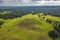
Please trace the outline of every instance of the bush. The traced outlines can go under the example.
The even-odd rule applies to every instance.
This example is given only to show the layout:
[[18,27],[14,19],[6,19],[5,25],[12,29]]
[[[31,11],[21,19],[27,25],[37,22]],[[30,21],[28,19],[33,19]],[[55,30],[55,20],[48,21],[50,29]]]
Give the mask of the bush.
[[50,32],[49,30],[48,36],[50,37],[54,40],[58,37],[58,35],[56,31],[55,30],[51,30]]
[[0,21],[0,25],[2,25],[4,22],[5,21]]
[[52,22],[52,21],[48,19],[45,21],[51,24]]

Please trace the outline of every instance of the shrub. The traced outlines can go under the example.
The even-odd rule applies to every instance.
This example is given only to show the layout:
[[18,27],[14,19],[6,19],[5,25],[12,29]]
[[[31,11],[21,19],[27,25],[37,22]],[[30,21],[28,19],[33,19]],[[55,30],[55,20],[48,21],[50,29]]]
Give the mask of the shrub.
[[4,22],[5,21],[0,21],[0,25],[2,25]]
[[52,38],[54,40],[58,37],[57,32],[55,30],[51,30],[50,32],[49,30],[48,36]]

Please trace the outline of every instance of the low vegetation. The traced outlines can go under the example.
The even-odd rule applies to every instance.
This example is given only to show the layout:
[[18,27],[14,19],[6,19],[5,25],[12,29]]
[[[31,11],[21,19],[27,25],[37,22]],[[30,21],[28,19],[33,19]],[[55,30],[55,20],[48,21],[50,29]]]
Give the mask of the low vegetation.
[[[4,19],[0,19],[1,21],[0,20],[1,25],[0,32],[0,40],[60,40],[60,18],[58,17],[48,15],[40,14],[42,13],[38,14],[33,14],[35,15],[31,14],[28,14],[21,17],[19,17],[11,19],[6,19],[6,20],[3,18]],[[4,14],[3,13],[3,15],[4,15]],[[56,23],[56,21],[57,21],[57,22]]]

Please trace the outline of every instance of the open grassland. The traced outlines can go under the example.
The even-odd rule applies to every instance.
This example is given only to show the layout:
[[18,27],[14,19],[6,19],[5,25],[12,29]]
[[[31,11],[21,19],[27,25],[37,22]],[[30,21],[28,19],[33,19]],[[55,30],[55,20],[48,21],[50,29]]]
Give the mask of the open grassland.
[[[53,39],[48,36],[48,32],[51,30],[54,30],[53,25],[48,23],[49,22],[45,22],[47,21],[43,18],[37,16],[39,15],[35,14],[35,15],[30,14],[26,14],[28,15],[24,15],[24,16],[12,19],[8,19],[4,20],[5,19],[0,19],[0,21],[4,21],[5,22],[1,25],[0,30],[0,40],[51,40]],[[60,18],[58,17],[56,17],[48,15],[44,17],[47,18],[53,21],[57,21],[60,22]],[[60,40],[59,36],[56,40]]]

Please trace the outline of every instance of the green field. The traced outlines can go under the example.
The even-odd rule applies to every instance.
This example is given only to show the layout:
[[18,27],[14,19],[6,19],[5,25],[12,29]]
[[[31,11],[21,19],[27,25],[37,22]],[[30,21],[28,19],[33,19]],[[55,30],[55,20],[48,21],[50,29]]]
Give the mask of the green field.
[[[43,14],[40,14],[41,18],[40,16],[39,18],[37,14],[32,15],[34,14],[29,14],[25,15],[21,17],[10,19],[6,19],[6,20],[1,18],[0,21],[4,21],[5,22],[1,25],[0,26],[0,40],[55,40],[53,39],[52,38],[48,36],[48,34],[50,30],[54,30],[53,25],[47,22],[46,23],[46,19],[48,19],[55,22],[55,21],[60,22],[60,18],[58,17],[48,15],[44,16]],[[56,40],[60,40],[60,37],[57,37]],[[42,16],[41,17],[41,15],[42,15]],[[46,18],[43,18],[44,17]]]

